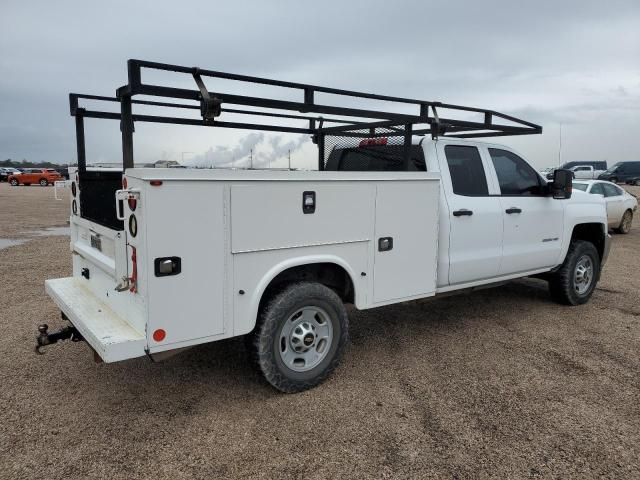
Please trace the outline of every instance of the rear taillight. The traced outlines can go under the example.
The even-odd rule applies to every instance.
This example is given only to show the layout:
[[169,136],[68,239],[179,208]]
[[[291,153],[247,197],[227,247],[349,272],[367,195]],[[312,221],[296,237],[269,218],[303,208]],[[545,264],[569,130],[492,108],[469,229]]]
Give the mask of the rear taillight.
[[127,185],[128,185],[126,177],[123,177],[122,180],[122,187],[125,191],[127,189]]
[[134,198],[130,197],[129,199],[128,197],[128,204],[129,208],[131,211],[135,211],[137,206],[137,200]]

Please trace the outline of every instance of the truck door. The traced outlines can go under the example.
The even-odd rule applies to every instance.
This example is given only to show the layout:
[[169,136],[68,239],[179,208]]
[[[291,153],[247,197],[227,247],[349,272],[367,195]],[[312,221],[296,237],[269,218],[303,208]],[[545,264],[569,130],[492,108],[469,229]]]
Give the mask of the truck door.
[[503,250],[499,274],[504,275],[529,271],[542,268],[555,266],[559,260],[562,242],[564,206],[563,202],[545,195],[543,181],[534,169],[522,158],[510,151],[498,148],[488,148],[487,152],[491,162],[491,173],[499,185],[501,209],[504,221]]
[[448,144],[438,142],[438,155],[448,209],[441,213],[441,227],[449,229],[449,284],[454,285],[494,277],[498,274],[502,252],[502,236],[503,222],[499,197],[490,195],[486,172],[487,166],[476,146]]

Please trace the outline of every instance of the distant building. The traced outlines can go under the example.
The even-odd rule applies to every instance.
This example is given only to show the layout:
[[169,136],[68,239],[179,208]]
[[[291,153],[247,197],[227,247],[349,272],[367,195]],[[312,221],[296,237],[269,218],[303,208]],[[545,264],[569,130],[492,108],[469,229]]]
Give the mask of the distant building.
[[147,165],[150,167],[157,168],[184,168],[179,162],[171,160],[159,160],[151,164]]

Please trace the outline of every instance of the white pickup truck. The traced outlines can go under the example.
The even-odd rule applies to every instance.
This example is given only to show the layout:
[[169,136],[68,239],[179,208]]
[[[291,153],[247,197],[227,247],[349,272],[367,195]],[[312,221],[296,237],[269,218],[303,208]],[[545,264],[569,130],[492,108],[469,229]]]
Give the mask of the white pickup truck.
[[[82,128],[78,129],[79,170],[72,173],[71,222],[72,277],[46,280],[46,291],[72,324],[53,334],[42,324],[37,348],[64,339],[85,340],[103,361],[112,362],[148,355],[153,360],[198,344],[244,335],[250,355],[270,384],[284,392],[298,392],[321,383],[337,365],[348,342],[347,303],[360,310],[452,292],[497,285],[519,277],[540,276],[548,280],[552,298],[567,305],[583,304],[591,297],[610,249],[603,198],[572,190],[569,171],[558,169],[554,183],[547,183],[519,154],[504,146],[444,135],[436,115],[418,117],[432,128],[432,138],[389,130],[389,138],[378,135],[379,122],[372,122],[368,138],[340,130],[344,143],[329,145],[329,135],[320,139],[319,171],[210,170],[125,168],[124,173],[86,169]],[[126,168],[131,131],[126,130],[131,99],[121,97],[123,145]],[[72,113],[77,117],[100,115],[79,107],[72,97]],[[296,109],[326,113],[326,108],[307,102]],[[463,127],[467,133],[473,125],[449,121],[449,128]],[[217,94],[225,102],[244,100]],[[146,121],[132,114],[132,121]]]
[[575,166],[569,169],[573,174],[573,178],[578,179],[597,179],[605,170],[596,170],[593,166],[585,165],[578,165],[580,166]]

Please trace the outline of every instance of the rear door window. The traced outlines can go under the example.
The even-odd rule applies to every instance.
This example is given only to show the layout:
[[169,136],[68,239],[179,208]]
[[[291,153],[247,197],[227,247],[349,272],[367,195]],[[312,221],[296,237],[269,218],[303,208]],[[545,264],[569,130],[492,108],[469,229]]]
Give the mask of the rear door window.
[[613,185],[604,183],[606,184],[601,184],[604,190],[604,193],[605,197],[610,197],[617,196],[621,195],[621,190],[617,187]]
[[602,183],[597,183],[593,184],[589,193],[594,194],[596,194],[605,195],[605,194]]
[[468,196],[484,196],[488,195],[488,187],[486,179],[486,175],[478,149],[470,146],[449,145],[445,147],[445,153],[450,174],[454,194]]

